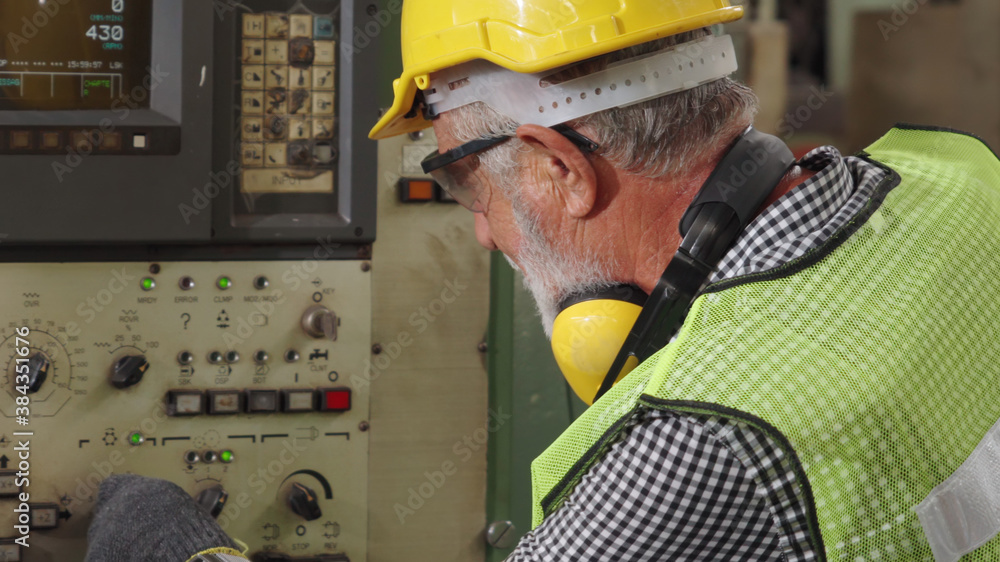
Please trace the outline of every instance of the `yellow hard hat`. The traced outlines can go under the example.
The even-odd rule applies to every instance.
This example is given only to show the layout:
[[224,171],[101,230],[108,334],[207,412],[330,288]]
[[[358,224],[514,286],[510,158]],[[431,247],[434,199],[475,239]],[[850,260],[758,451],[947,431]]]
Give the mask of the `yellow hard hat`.
[[541,72],[653,40],[716,24],[729,22],[742,17],[743,7],[731,5],[730,0],[405,0],[402,13],[402,41],[403,75],[393,83],[395,97],[393,105],[369,133],[371,138],[380,139],[427,128],[432,124],[418,111],[412,111],[417,89],[426,89],[430,83],[430,74],[474,59],[484,59],[509,70],[524,73]]

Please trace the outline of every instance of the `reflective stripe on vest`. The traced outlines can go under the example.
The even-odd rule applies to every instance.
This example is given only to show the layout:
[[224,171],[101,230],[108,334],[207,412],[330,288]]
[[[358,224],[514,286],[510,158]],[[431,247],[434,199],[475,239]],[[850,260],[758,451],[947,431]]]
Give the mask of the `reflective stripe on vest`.
[[[824,560],[922,560],[932,558],[931,547],[914,510],[916,506],[963,464],[1000,416],[1000,162],[980,140],[953,132],[896,128],[869,148],[870,159],[893,170],[857,217],[816,250],[771,271],[715,283],[698,298],[676,340],[631,373],[583,415],[532,464],[535,526],[558,507],[582,475],[604,454],[634,410],[656,408],[685,413],[724,412],[768,434],[797,462],[800,487],[809,506],[811,542]],[[993,538],[962,560],[1000,560],[1000,540]]]

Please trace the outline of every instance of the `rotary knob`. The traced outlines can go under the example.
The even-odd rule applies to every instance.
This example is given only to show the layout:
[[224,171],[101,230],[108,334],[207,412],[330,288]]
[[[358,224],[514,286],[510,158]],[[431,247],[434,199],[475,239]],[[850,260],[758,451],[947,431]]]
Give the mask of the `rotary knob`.
[[312,521],[322,517],[322,513],[318,503],[318,498],[313,490],[299,483],[293,483],[292,488],[288,495],[288,503],[292,511],[304,518],[307,521]]
[[27,363],[28,389],[28,393],[33,393],[38,392],[47,379],[50,366],[51,365],[47,357],[43,353],[39,352],[30,356]]
[[148,369],[149,364],[143,355],[128,355],[116,361],[112,367],[111,382],[114,387],[121,389],[127,388],[139,383]]
[[225,506],[229,495],[220,483],[204,490],[197,495],[196,502],[210,514],[213,518],[217,518]]
[[312,337],[318,339],[324,339],[336,341],[338,320],[337,315],[324,306],[320,305],[313,305],[304,312],[301,323],[305,332]]

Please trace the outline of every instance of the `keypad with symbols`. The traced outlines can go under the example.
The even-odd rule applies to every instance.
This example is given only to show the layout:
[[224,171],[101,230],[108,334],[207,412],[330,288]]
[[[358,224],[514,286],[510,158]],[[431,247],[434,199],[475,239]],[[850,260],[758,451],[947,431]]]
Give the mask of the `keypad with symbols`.
[[243,14],[241,23],[240,134],[240,159],[243,169],[242,189],[246,192],[332,192],[334,180],[336,108],[336,19],[330,16],[266,12]]

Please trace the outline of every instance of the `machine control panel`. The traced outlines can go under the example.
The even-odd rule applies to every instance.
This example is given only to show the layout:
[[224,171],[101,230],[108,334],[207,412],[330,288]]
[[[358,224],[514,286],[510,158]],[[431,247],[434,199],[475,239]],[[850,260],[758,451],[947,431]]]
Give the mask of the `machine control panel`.
[[[33,541],[29,552],[14,544],[0,544],[0,560],[63,561],[67,552],[82,553],[99,483],[109,474],[133,472],[174,481],[205,505],[230,535],[247,543],[257,560],[366,560],[367,526],[364,509],[367,501],[369,392],[361,377],[371,348],[370,275],[368,261],[309,261],[40,264],[1,264],[0,271],[9,298],[0,302],[0,418],[0,518],[14,515],[21,492],[27,492]],[[25,485],[16,475],[14,447],[24,438],[30,441],[30,474]],[[28,373],[29,411],[18,411],[18,373]]]
[[333,144],[336,128],[336,43],[334,39],[335,15],[268,13],[243,13],[241,24],[241,88],[242,191],[250,193],[281,191],[310,192],[331,192],[334,187],[334,168],[337,152]]

